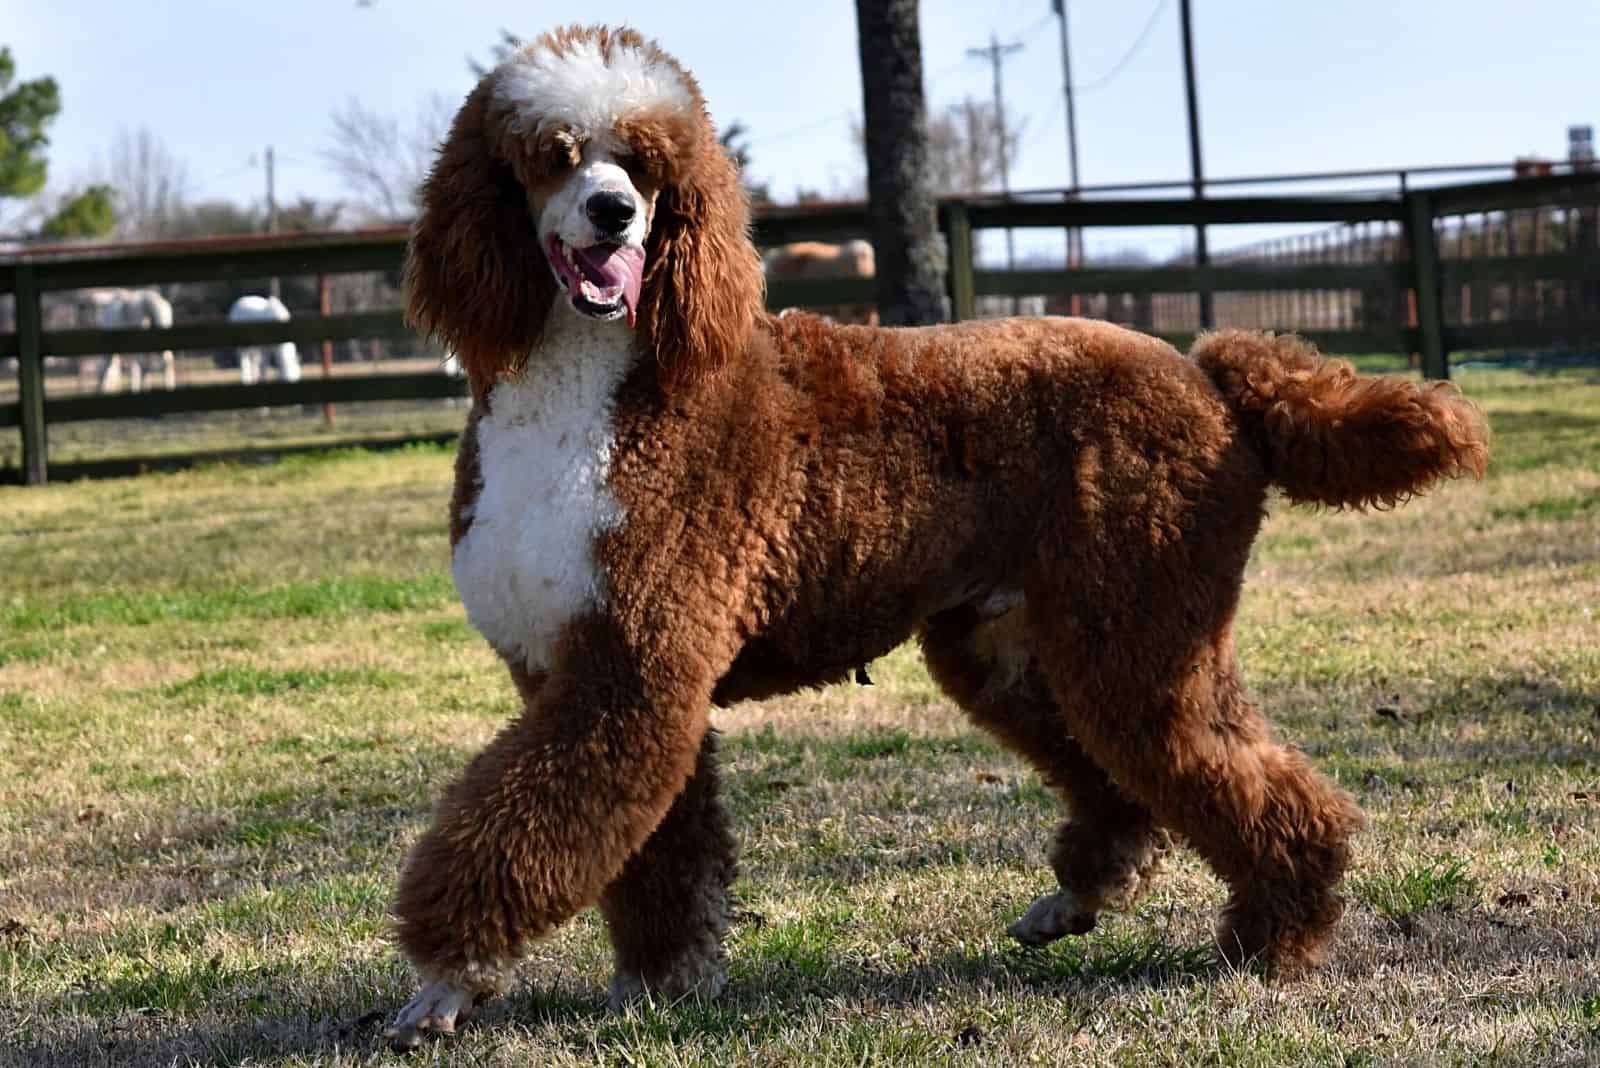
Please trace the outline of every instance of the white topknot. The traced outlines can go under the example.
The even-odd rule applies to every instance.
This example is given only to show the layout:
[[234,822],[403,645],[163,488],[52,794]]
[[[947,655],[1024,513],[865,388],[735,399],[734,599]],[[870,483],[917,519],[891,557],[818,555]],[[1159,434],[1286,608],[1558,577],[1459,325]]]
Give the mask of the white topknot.
[[608,131],[619,119],[644,112],[670,111],[690,114],[694,108],[694,95],[677,70],[649,50],[612,39],[609,55],[603,52],[599,40],[591,36],[564,41],[559,51],[542,41],[525,48],[495,69],[495,98],[513,108],[517,132],[538,134],[555,125],[565,125],[592,136]]

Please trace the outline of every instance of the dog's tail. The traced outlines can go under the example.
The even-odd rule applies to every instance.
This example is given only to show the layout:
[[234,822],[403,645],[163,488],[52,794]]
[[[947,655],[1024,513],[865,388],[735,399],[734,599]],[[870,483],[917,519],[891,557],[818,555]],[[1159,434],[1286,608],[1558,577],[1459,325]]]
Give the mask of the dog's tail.
[[1231,330],[1202,335],[1193,348],[1191,357],[1208,373],[1261,449],[1271,479],[1293,501],[1336,507],[1391,507],[1443,478],[1464,476],[1482,477],[1488,460],[1488,427],[1477,408],[1448,383],[1418,383],[1395,377],[1358,375],[1347,361],[1325,359],[1298,337]]

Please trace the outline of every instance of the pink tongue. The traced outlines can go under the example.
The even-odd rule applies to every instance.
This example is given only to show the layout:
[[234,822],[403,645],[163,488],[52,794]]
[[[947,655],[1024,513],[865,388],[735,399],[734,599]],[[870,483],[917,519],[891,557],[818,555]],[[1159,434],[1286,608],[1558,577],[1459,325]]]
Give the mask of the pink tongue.
[[634,319],[642,283],[642,272],[645,258],[643,249],[632,246],[607,245],[574,250],[590,281],[607,288],[620,286],[631,325]]

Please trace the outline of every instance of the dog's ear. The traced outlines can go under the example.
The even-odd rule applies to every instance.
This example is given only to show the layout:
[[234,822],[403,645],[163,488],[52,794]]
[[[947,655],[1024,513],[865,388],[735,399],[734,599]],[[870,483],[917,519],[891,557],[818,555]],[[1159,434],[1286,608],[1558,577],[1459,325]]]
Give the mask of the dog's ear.
[[762,264],[751,240],[749,204],[735,167],[705,121],[690,160],[683,161],[659,193],[647,243],[646,267],[638,317],[640,336],[656,357],[661,388],[669,392],[689,387],[713,375],[744,351],[765,298]]
[[499,136],[490,83],[487,79],[466,99],[421,189],[421,210],[410,237],[403,282],[407,318],[423,333],[437,339],[457,355],[476,395],[482,397],[500,376],[521,367],[539,338],[556,293],[556,284],[542,254],[524,188],[503,154],[495,151]]

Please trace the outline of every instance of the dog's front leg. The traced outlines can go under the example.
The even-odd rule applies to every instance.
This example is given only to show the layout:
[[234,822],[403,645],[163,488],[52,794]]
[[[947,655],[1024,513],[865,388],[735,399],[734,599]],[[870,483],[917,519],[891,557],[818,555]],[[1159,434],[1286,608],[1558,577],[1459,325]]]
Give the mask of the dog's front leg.
[[474,760],[438,805],[433,824],[413,848],[396,899],[397,939],[424,982],[386,1034],[397,1047],[414,1046],[425,1031],[451,1031],[480,1000],[505,988],[513,965],[528,944],[599,898],[659,823],[695,769],[712,688],[725,663],[707,654],[704,631],[687,644],[688,628],[648,629],[644,639],[629,639],[615,621],[596,615],[569,626],[557,648],[551,672],[520,715]]

